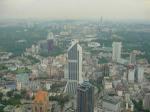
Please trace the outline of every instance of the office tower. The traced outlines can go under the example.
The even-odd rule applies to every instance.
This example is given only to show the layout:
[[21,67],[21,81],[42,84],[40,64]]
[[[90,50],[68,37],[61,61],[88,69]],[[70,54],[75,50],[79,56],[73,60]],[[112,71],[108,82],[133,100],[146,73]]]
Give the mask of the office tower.
[[49,100],[48,93],[44,91],[39,90],[36,94],[35,97],[35,98],[32,105],[32,112],[48,112],[49,104]]
[[128,68],[128,75],[127,76],[128,82],[133,83],[134,83],[135,79],[135,67],[131,65],[129,65]]
[[112,50],[112,61],[117,62],[120,58],[121,60],[121,53],[122,43],[120,42],[113,42],[112,47],[113,47]]
[[67,93],[72,94],[76,94],[78,83],[82,83],[83,82],[82,75],[82,48],[78,43],[78,41],[73,41],[71,46],[68,50],[68,66],[67,64],[68,68],[68,79],[67,84],[65,90]]
[[143,100],[143,108],[146,110],[150,110],[150,93],[146,93]]
[[94,88],[88,81],[84,81],[83,83],[78,86],[77,91],[77,112],[94,112]]
[[141,83],[143,81],[144,75],[144,68],[141,66],[137,66],[137,70],[136,77],[137,82]]
[[48,52],[52,51],[54,46],[54,36],[52,32],[51,32],[48,34],[47,41]]
[[101,67],[102,71],[103,76],[109,76],[110,69],[108,64],[106,64],[102,65],[102,69]]
[[133,51],[130,55],[130,64],[134,64],[135,66],[136,62],[136,55]]

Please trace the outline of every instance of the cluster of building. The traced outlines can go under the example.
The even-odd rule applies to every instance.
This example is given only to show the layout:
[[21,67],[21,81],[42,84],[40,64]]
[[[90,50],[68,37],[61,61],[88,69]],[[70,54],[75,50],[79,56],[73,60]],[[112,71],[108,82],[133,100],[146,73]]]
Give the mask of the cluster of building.
[[[97,26],[89,26],[83,28],[82,32],[87,39],[82,38],[80,39],[83,43],[79,44],[80,42],[76,40],[72,40],[70,44],[70,39],[64,39],[72,34],[73,29],[75,34],[78,30],[73,27],[80,27],[78,26],[63,25],[63,29],[59,34],[54,36],[53,33],[49,33],[47,39],[39,42],[37,45],[34,45],[30,48],[26,49],[25,56],[32,56],[39,60],[39,62],[35,64],[31,65],[26,65],[22,64],[24,68],[26,67],[32,70],[28,73],[23,73],[4,75],[4,78],[12,80],[7,81],[1,80],[0,81],[1,86],[0,91],[6,92],[8,91],[15,90],[19,91],[26,90],[30,100],[22,101],[25,106],[27,106],[25,111],[20,107],[13,107],[15,112],[57,112],[61,111],[72,112],[126,112],[132,112],[136,111],[136,105],[133,103],[142,101],[143,109],[150,110],[150,86],[149,81],[145,78],[145,74],[150,72],[147,65],[137,62],[136,56],[139,52],[134,51],[130,53],[130,57],[127,59],[123,59],[122,56],[123,51],[121,42],[112,42],[112,48],[103,46],[98,42],[94,42],[96,35],[97,29],[94,28]],[[54,50],[54,48],[60,44],[59,41],[55,37],[63,37],[65,47],[69,46],[67,53],[62,54],[54,57],[50,56],[46,58],[39,55],[40,52],[44,52],[49,53]],[[72,97],[66,104],[65,102],[63,110],[58,102],[54,101],[50,101],[49,97],[58,97],[66,94]],[[100,53],[95,54],[87,50],[82,50],[81,44],[85,47],[96,50]],[[99,59],[103,58],[103,57],[107,59],[108,63],[102,64],[98,63]],[[10,68],[13,72],[17,70],[19,66],[21,68],[20,60],[19,60],[18,64],[14,66],[17,68]],[[7,57],[12,56],[9,54],[5,54],[1,59],[3,59],[7,55]],[[59,29],[58,25],[54,25],[55,29]],[[102,29],[107,32],[111,31],[108,29]],[[11,107],[9,106],[8,111]]]

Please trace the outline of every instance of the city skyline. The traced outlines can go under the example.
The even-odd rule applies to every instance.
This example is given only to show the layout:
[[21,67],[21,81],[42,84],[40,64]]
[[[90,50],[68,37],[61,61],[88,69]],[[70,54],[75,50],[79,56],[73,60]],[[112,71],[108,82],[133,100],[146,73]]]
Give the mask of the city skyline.
[[150,0],[0,0],[0,112],[150,112],[150,30]]

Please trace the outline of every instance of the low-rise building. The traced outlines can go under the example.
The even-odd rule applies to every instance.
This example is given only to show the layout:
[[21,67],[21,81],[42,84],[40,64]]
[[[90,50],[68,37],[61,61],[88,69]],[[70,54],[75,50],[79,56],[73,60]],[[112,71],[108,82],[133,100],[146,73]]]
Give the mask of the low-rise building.
[[120,112],[121,108],[121,106],[120,108],[121,102],[120,100],[117,96],[117,98],[113,96],[104,96],[103,99],[102,103],[102,107],[105,112]]

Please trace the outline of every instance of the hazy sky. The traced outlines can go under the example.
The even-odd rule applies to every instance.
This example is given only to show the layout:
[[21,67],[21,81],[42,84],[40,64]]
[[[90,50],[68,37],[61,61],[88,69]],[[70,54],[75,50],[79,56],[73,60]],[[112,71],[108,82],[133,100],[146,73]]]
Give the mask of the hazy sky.
[[150,0],[0,0],[0,19],[9,18],[41,18],[60,19],[76,19],[95,18],[100,18],[102,15],[104,18],[111,19],[135,19],[139,20],[143,19],[150,20]]

